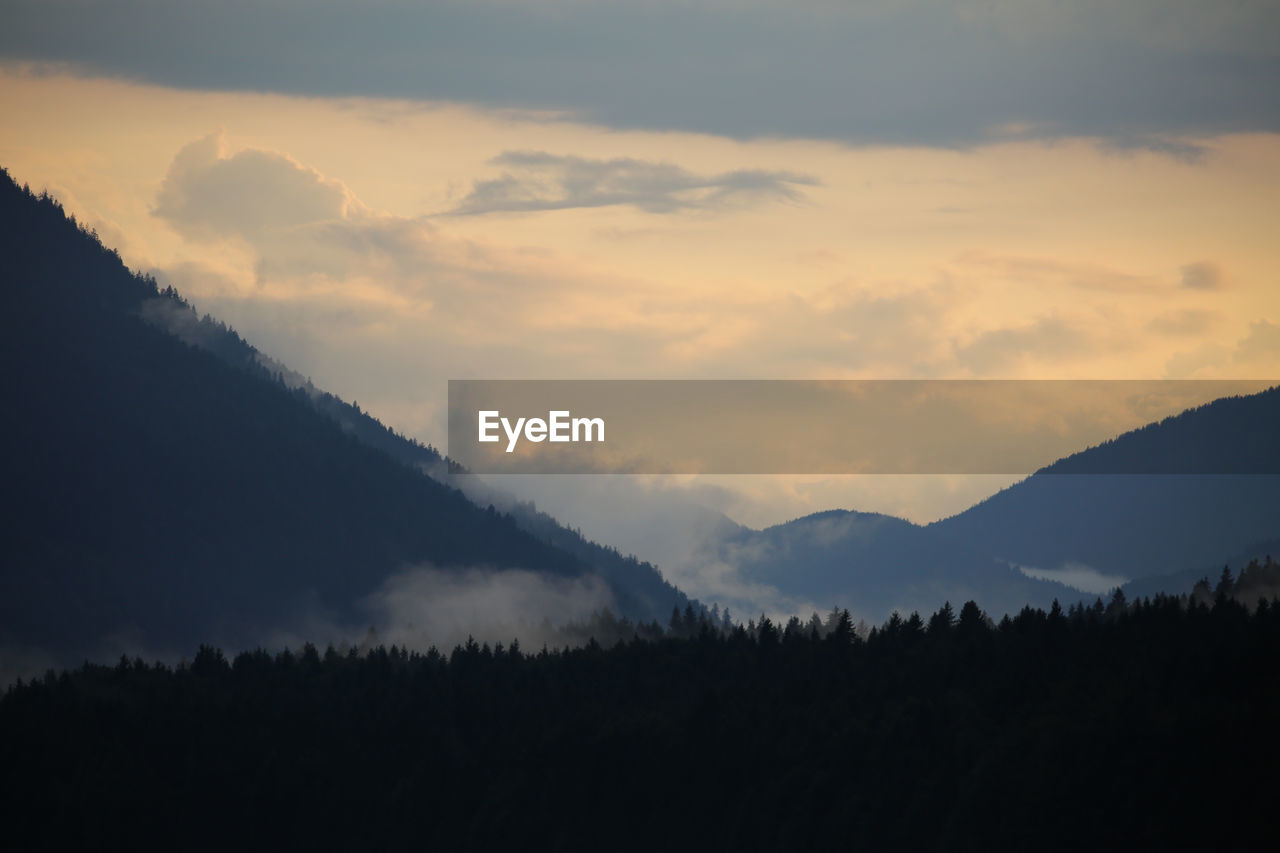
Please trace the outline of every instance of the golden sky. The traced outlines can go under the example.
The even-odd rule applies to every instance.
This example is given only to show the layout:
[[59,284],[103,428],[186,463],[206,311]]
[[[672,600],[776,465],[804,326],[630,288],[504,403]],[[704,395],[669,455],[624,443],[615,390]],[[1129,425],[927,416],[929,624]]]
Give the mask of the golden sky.
[[489,111],[439,103],[184,91],[7,67],[0,79],[0,160],[17,179],[51,190],[134,266],[170,280],[199,306],[250,332],[260,347],[348,397],[357,396],[413,433],[428,429],[440,382],[447,377],[855,377],[958,376],[1126,378],[1273,376],[1280,361],[1280,288],[1276,288],[1280,138],[1262,133],[1186,140],[1202,152],[1190,157],[1084,139],[992,144],[961,150],[770,139],[740,141],[702,134],[611,130],[537,114]]
[[[1076,79],[1097,96],[1092,112],[1052,100],[1067,82],[1022,92],[1011,52],[1011,76],[956,47],[961,83],[844,80],[860,111],[829,110],[824,73],[844,61],[838,44],[815,47],[794,69],[759,58],[794,51],[764,3],[733,18],[760,51],[754,65],[733,52],[735,80],[719,85],[694,54],[634,56],[619,45],[615,65],[654,70],[637,84],[612,79],[608,56],[570,52],[564,68],[594,60],[604,82],[564,76],[554,54],[493,34],[488,67],[459,59],[456,80],[406,40],[359,67],[337,47],[334,72],[261,62],[247,83],[192,43],[189,76],[178,52],[134,60],[127,33],[102,50],[45,20],[35,5],[0,44],[0,163],[18,180],[50,191],[134,268],[151,273],[288,365],[410,435],[443,446],[447,378],[1182,378],[1266,378],[1280,375],[1280,141],[1266,88],[1234,99],[1195,99],[1195,73],[1169,60],[1224,49],[1269,69],[1274,49],[1254,34],[1270,5],[1194,29],[1196,6],[1185,5],[1187,27],[1148,32],[1099,3],[1062,17],[1051,3],[1012,8],[995,2],[965,5],[970,39],[1045,45],[1046,64],[1106,26],[1130,39],[1128,53],[1079,55]],[[955,511],[999,485],[779,478],[729,481],[718,505],[757,525],[836,505],[891,511],[921,520]],[[926,3],[885,4],[924,38],[934,31]],[[1090,56],[1119,81],[1114,105],[1089,76]],[[567,3],[604,22],[635,4]],[[813,1],[805,19],[847,24],[843,11]],[[426,62],[420,96],[391,72]],[[692,37],[705,29],[688,7],[667,3]],[[506,66],[519,59],[531,69],[526,87]],[[688,69],[690,97],[669,79]],[[1176,83],[1188,95],[1152,103]],[[988,70],[1010,87],[992,97]],[[1149,82],[1167,64],[1171,83]],[[359,51],[359,31],[341,44]]]
[[[785,0],[370,0],[165,0],[8,0],[0,33],[0,163],[19,181],[50,192],[128,262],[234,327],[258,348],[415,438],[444,446],[448,378],[1280,378],[1280,1],[1210,3],[1199,0]],[[696,557],[722,513],[756,527],[835,507],[892,513],[921,523],[957,512],[1016,479],[1010,476],[813,476],[505,477],[500,484],[595,538],[657,562],[683,590],[710,600],[766,601],[725,566]]]

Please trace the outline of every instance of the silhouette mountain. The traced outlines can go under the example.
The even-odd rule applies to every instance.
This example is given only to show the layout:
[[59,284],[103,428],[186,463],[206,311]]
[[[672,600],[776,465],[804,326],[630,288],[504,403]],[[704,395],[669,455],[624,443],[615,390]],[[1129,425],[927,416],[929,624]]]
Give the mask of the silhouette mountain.
[[[136,275],[48,196],[38,196],[0,176],[0,251],[5,272],[0,297],[3,413],[0,417],[0,471],[5,491],[5,559],[0,575],[0,646],[47,649],[52,655],[89,654],[105,641],[159,651],[215,641],[234,647],[263,641],[268,632],[305,619],[340,621],[365,618],[359,603],[398,569],[413,565],[528,570],[555,584],[603,574],[584,559],[521,529],[512,515],[474,506],[460,491],[423,475],[440,454],[397,436],[357,409],[302,383],[214,320],[197,318],[172,290],[159,291],[154,280]],[[689,602],[648,566],[633,562],[609,574],[618,609],[634,618],[662,617]],[[584,542],[578,554],[594,554]]]
[[584,561],[610,583],[619,612],[636,619],[665,619],[673,607],[683,610],[691,601],[664,578],[654,565],[590,540],[528,503],[524,503],[470,475],[433,447],[403,436],[352,404],[314,386],[309,379],[257,350],[224,324],[206,316],[202,317],[170,288],[143,304],[143,318],[195,346],[200,347],[230,364],[250,372],[263,373],[292,388],[304,389],[312,405],[354,438],[393,457],[431,477],[461,489],[468,498],[482,506],[495,506],[512,519],[520,528]]
[[1078,600],[1081,594],[1057,583],[1030,578],[978,548],[961,547],[936,531],[893,516],[831,509],[761,530],[738,528],[719,539],[717,558],[736,567],[747,581],[771,585],[786,597],[826,608],[831,602],[850,608],[857,616],[874,621],[893,612],[927,611],[939,601],[975,601],[994,615],[1017,611],[1027,604],[1048,607],[1055,598],[1064,602]]
[[1280,387],[1251,395],[1221,399],[1125,434],[1113,440],[1061,460],[957,515],[931,525],[960,546],[975,548],[1020,565],[1054,570],[1066,563],[1082,564],[1105,574],[1139,578],[1210,566],[1257,543],[1280,536]]
[[[1280,530],[1280,388],[1252,395],[1222,399],[1133,431],[1059,461],[955,516],[923,527],[885,515],[839,511],[819,513],[759,531],[742,528],[727,531],[714,543],[715,557],[736,567],[747,580],[769,584],[788,597],[821,605],[834,602],[870,619],[881,619],[891,611],[928,610],[941,600],[975,600],[995,616],[1029,605],[1047,607],[1055,597],[1065,603],[1094,597],[1050,580],[1027,578],[1018,567],[1047,570],[1090,569],[1104,576],[1150,580],[1132,588],[1146,594],[1183,592],[1230,554],[1239,566],[1265,554]],[[1201,471],[1206,473],[1157,473],[1162,471]]]
[[[1280,555],[1280,538],[1251,544],[1226,560],[1168,574],[1141,577],[1125,584],[1120,588],[1129,600],[1153,597],[1160,594],[1173,595],[1191,594],[1197,583],[1203,580],[1216,582],[1223,568],[1227,568],[1237,575],[1253,560],[1264,560],[1273,555]],[[1256,601],[1246,599],[1242,602],[1252,606]]]

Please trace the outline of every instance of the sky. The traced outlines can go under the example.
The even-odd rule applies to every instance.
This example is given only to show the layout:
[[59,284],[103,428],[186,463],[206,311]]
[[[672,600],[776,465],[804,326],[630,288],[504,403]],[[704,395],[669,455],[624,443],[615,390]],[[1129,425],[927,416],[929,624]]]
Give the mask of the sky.
[[[17,180],[51,192],[135,268],[154,275],[271,355],[412,437],[443,447],[448,378],[1268,378],[1280,375],[1280,2],[911,0],[437,2],[7,0],[0,35],[0,162]],[[504,484],[600,539],[640,553],[688,502],[758,527],[834,507],[890,512],[921,522],[951,514],[1015,479],[1008,477],[507,478]]]

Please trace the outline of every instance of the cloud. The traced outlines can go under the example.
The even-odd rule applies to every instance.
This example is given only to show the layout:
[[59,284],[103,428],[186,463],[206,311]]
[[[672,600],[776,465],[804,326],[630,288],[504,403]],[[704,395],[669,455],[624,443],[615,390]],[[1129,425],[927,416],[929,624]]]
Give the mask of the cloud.
[[499,571],[475,567],[449,569],[427,566],[406,569],[390,577],[362,603],[384,642],[424,650],[432,645],[445,650],[465,642],[468,636],[488,642],[509,642],[515,636],[529,649],[555,639],[553,632],[542,633],[544,620],[554,627],[587,619],[593,613],[616,605],[605,581],[595,576],[560,578],[523,570]]
[[1250,324],[1248,333],[1231,348],[1215,342],[1205,342],[1192,351],[1175,353],[1166,363],[1166,375],[1171,378],[1207,378],[1219,376],[1247,376],[1265,379],[1280,376],[1280,326],[1265,319],[1260,319]]
[[1131,273],[1096,264],[1081,263],[1041,257],[994,255],[982,252],[969,252],[958,258],[959,265],[977,271],[988,278],[994,276],[1025,285],[1039,285],[1055,287],[1068,287],[1083,290],[1114,293],[1140,293],[1166,289],[1167,285],[1152,276]]
[[1214,327],[1223,318],[1219,312],[1197,309],[1188,309],[1177,311],[1165,312],[1151,319],[1145,327],[1150,331],[1165,335],[1187,337],[1204,334]]
[[[190,246],[203,257],[242,259],[229,278],[202,264],[178,263],[156,272],[199,306],[227,322],[266,353],[312,376],[323,377],[326,390],[357,400],[399,428],[438,442],[443,432],[442,408],[433,392],[443,377],[561,376],[605,351],[642,373],[688,320],[677,313],[652,317],[635,304],[646,292],[641,284],[618,273],[589,267],[550,251],[507,246],[456,236],[451,224],[371,211],[341,184],[283,154],[251,149],[230,152],[216,133],[185,147],[174,160],[154,207],[189,240],[234,239],[239,245]],[[264,186],[283,198],[264,199]]]
[[1181,285],[1185,288],[1197,290],[1219,290],[1223,285],[1223,276],[1221,270],[1216,264],[1205,261],[1199,261],[1182,266],[1180,272]]
[[258,149],[244,149],[228,157],[222,132],[216,132],[179,150],[162,184],[153,213],[189,237],[240,235],[254,242],[273,232],[344,217],[354,199],[340,183],[328,179],[282,154]]
[[1219,368],[1230,363],[1232,353],[1229,348],[1214,342],[1204,342],[1190,352],[1184,351],[1173,354],[1166,362],[1165,373],[1167,378],[1192,378],[1198,376],[1205,377],[1217,372]]
[[[887,378],[1014,375],[1069,365],[1090,365],[1131,346],[1146,321],[1130,313],[1083,309],[1069,314],[1028,299],[1008,310],[974,311],[992,278],[1026,279],[1030,296],[1044,284],[1121,294],[1128,298],[1168,297],[1171,283],[1156,276],[1033,257],[974,256],[974,269],[955,267],[898,280],[868,271],[824,285],[812,279],[779,289],[776,278],[741,276],[696,283],[650,280],[644,272],[615,272],[585,251],[575,254],[498,244],[476,235],[495,233],[490,221],[464,217],[411,217],[371,211],[338,181],[280,152],[229,150],[216,134],[184,148],[169,170],[158,209],[179,209],[193,239],[210,234],[238,239],[236,246],[189,247],[206,258],[215,257],[224,275],[193,274],[195,267],[173,267],[172,282],[205,310],[228,322],[261,349],[422,440],[439,443],[444,435],[443,378],[574,378],[603,363],[615,378]],[[704,197],[738,185],[723,177],[639,159],[597,159],[511,151],[498,161],[524,184],[557,203],[710,204]],[[244,227],[239,214],[262,204],[260,184],[280,185],[293,201],[252,227]],[[1170,334],[1193,329],[1211,318],[1194,312],[1150,321]],[[231,180],[222,194],[198,191],[219,170],[244,170],[259,180]],[[222,269],[230,247],[244,260],[231,272]]]
[[1047,316],[1025,325],[988,330],[980,334],[972,341],[957,348],[956,357],[958,363],[973,370],[980,375],[996,374],[1029,359],[1047,362],[1060,362],[1091,350],[1093,341],[1083,329],[1057,316]]
[[[691,294],[673,315],[690,326],[672,327],[660,343],[663,360],[678,366],[680,373],[719,378],[843,378],[862,377],[895,378],[933,376],[945,373],[953,353],[939,330],[946,327],[950,313],[959,303],[959,295],[945,279],[930,286],[903,286],[895,282],[847,280],[805,292],[787,292]],[[653,364],[652,354],[640,355]]]
[[202,323],[198,314],[191,307],[183,307],[169,298],[161,296],[146,299],[138,306],[137,314],[146,322],[163,330],[191,346],[212,349],[219,343],[221,337],[220,330],[214,323]]
[[428,222],[410,217],[378,214],[368,209],[343,185],[281,153],[248,147],[229,154],[220,131],[188,144],[177,153],[161,186],[152,214],[173,225],[184,237],[200,240],[235,237],[246,239],[256,253],[257,282],[303,282],[320,291],[354,279],[365,283],[364,293],[400,294],[420,301],[433,293],[441,298],[436,307],[448,307],[450,294],[463,300],[476,296],[512,298],[539,288],[542,298],[557,290],[568,273],[545,253],[530,253],[444,237]]
[[1271,35],[1280,30],[1280,5],[1268,0],[1221,5],[1185,0],[1133,0],[1127,3],[977,0],[947,4],[910,0],[839,3],[821,0],[687,3],[681,0],[550,1],[536,4],[499,0],[383,1],[373,5],[325,0],[281,0],[277,2],[170,0],[160,12],[155,1],[10,0],[0,38],[0,59],[69,64],[84,71],[186,88],[331,96],[367,96],[463,102],[504,109],[552,110],[607,127],[707,132],[742,138],[778,136],[951,146],[1005,138],[1091,136],[1177,152],[1188,150],[1181,137],[1280,129],[1280,47]]
[[773,347],[776,358],[785,365],[802,365],[828,375],[833,371],[873,372],[880,377],[934,372],[940,359],[945,357],[938,333],[948,310],[955,306],[956,293],[944,283],[933,287],[886,293],[873,286],[845,283],[810,298],[792,294],[786,302],[767,312],[768,322],[761,339]]
[[322,647],[326,645],[360,647],[369,643],[398,646],[424,652],[432,646],[445,652],[473,638],[478,642],[509,643],[515,638],[530,652],[544,644],[563,645],[567,638],[556,630],[572,622],[582,622],[607,608],[617,613],[616,603],[606,582],[597,575],[562,577],[518,569],[496,569],[480,566],[438,566],[430,564],[404,567],[381,582],[376,589],[355,604],[357,615],[351,620],[337,619],[328,611],[316,607],[266,631],[258,640],[258,645],[269,649],[296,648],[308,642]]
[[702,478],[620,475],[573,476],[569,475],[457,476],[451,481],[477,498],[502,504],[513,497],[535,502],[539,509],[582,531],[585,536],[618,548],[623,554],[633,554],[658,566],[664,577],[684,592],[708,604],[716,601],[744,619],[764,611],[776,617],[814,609],[813,603],[782,594],[775,586],[744,577],[737,562],[749,556],[743,548],[726,549],[725,539],[739,529],[732,521],[705,504],[738,499],[734,490],[702,484]]
[[507,151],[489,162],[512,170],[495,179],[477,181],[468,195],[450,213],[464,215],[498,212],[539,211],[626,205],[651,213],[668,213],[691,209],[715,209],[749,201],[798,201],[803,197],[796,187],[817,185],[816,178],[784,171],[738,170],[712,175],[697,175],[673,164],[627,158],[593,159],[534,151]]
[[1130,578],[1120,575],[1107,575],[1085,564],[1077,562],[1067,562],[1057,569],[1042,569],[1034,567],[1010,564],[1025,576],[1041,580],[1054,581],[1076,590],[1095,595],[1107,595],[1117,588],[1129,582]]
[[1265,320],[1259,320],[1250,325],[1249,333],[1238,342],[1234,358],[1237,363],[1259,366],[1269,370],[1271,375],[1276,375],[1280,370],[1280,326]]
[[[776,372],[836,365],[841,369],[896,365],[925,351],[938,313],[933,294],[917,292],[895,297],[841,285],[816,298],[781,294],[742,295],[726,291],[674,293],[654,312],[655,286],[584,266],[551,252],[509,248],[454,236],[457,222],[449,217],[422,219],[372,212],[341,184],[283,154],[252,149],[229,151],[216,133],[188,145],[174,158],[155,210],[191,239],[243,238],[255,279],[237,289],[176,267],[170,277],[185,294],[197,286],[199,307],[226,320],[271,354],[316,376],[352,376],[350,387],[339,381],[331,390],[372,400],[366,363],[380,353],[378,374],[403,375],[407,365],[433,364],[442,376],[562,375],[607,351],[623,371],[651,376],[692,369],[705,373],[759,373],[761,361],[742,359],[741,345],[765,346],[777,353]],[[522,186],[543,180],[538,208],[625,203],[653,210],[718,208],[761,198],[794,198],[794,183],[810,179],[786,173],[742,171],[700,176],[677,166],[634,159],[597,160],[525,152],[505,154],[499,162],[520,170]],[[510,199],[488,197],[492,209],[512,208]],[[357,388],[354,370],[363,361],[367,375]],[[267,204],[262,187],[280,196]],[[324,342],[324,347],[306,344],[302,336]],[[770,300],[773,308],[762,311],[759,298]],[[481,208],[475,193],[465,204]]]
[[1165,155],[1175,160],[1191,165],[1202,163],[1210,153],[1210,149],[1205,145],[1183,139],[1174,139],[1138,134],[1128,136],[1119,133],[1104,138],[1102,148],[1120,154],[1142,151],[1146,151]]

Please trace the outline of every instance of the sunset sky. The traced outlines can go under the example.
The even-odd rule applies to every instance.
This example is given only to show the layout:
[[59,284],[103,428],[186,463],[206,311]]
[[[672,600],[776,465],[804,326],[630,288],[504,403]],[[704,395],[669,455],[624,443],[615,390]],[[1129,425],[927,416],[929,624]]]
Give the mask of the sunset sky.
[[[305,2],[6,2],[0,34],[0,162],[18,181],[49,190],[135,269],[151,273],[285,363],[409,435],[443,447],[447,378],[1270,378],[1280,373],[1280,2],[865,1],[625,2],[309,3]],[[896,512],[921,521],[955,511],[1010,478],[966,481],[814,478],[666,482],[756,525],[835,506]]]

